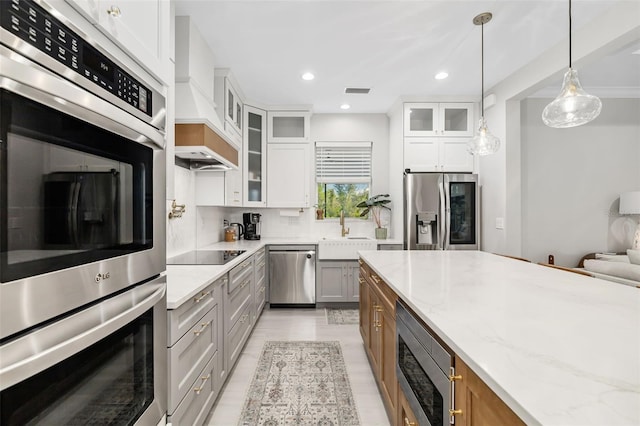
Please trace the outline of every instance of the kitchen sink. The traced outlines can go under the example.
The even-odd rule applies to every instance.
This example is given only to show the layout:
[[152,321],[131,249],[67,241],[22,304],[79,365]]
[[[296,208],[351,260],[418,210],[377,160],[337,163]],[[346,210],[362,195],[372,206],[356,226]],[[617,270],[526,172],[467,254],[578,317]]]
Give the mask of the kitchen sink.
[[318,249],[317,256],[318,260],[358,260],[358,251],[365,250],[377,250],[377,240],[371,238],[354,236],[351,237],[323,239],[318,242]]

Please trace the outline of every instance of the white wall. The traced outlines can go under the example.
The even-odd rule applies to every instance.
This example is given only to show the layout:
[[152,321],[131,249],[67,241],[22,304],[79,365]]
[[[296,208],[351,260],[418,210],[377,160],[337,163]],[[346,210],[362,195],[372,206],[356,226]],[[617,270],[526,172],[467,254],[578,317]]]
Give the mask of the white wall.
[[553,254],[558,265],[575,266],[583,255],[592,252],[620,252],[631,246],[631,231],[626,236],[619,228],[632,218],[618,216],[618,199],[621,192],[640,190],[640,103],[640,99],[603,99],[603,109],[601,115],[589,125],[566,129],[555,129],[547,127],[540,118],[542,111],[551,99],[527,99],[521,105],[522,203],[522,228],[523,256],[536,262],[547,261],[547,254]]
[[[185,205],[186,209],[181,218],[168,219],[166,227],[167,258],[181,253],[203,247],[223,239],[223,220],[227,214],[225,207],[196,207],[195,198],[195,172],[174,165],[174,184],[176,203]],[[167,218],[171,207],[171,201],[167,201]]]
[[[517,255],[521,255],[523,249],[522,230],[520,223],[522,213],[521,200],[521,172],[520,168],[521,142],[519,101],[547,85],[566,71],[567,55],[566,40],[486,92],[496,94],[496,104],[484,112],[490,129],[502,142],[502,147],[497,154],[480,158],[480,182],[482,186],[483,250],[493,252]],[[593,62],[633,41],[640,39],[640,22],[637,18],[640,13],[640,2],[621,2],[593,22],[574,32],[573,61],[576,68],[589,62]],[[505,229],[501,230],[495,228],[495,219],[501,217],[505,218]],[[589,130],[591,123],[585,126]]]

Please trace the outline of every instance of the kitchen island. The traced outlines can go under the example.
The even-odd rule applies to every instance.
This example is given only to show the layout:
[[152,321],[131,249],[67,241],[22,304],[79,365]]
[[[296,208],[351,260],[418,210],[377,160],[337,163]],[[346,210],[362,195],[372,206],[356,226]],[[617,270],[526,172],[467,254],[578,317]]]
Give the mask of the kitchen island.
[[395,251],[387,252],[363,251],[361,257],[419,317],[429,327],[482,379],[491,390],[527,424],[562,425],[640,425],[640,291],[634,288],[477,251]]

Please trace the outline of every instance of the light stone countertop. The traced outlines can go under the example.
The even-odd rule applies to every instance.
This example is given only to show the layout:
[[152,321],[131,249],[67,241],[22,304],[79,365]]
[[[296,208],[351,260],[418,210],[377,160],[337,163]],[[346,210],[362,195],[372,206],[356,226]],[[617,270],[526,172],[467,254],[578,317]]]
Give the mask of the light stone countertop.
[[528,424],[560,425],[640,425],[640,289],[477,251],[362,251],[361,256],[397,293],[516,414]]

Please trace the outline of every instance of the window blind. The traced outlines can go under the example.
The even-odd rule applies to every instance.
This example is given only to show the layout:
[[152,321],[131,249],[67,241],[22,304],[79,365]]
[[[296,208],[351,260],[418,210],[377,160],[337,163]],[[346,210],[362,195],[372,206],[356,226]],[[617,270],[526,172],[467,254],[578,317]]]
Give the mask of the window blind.
[[372,146],[371,142],[345,142],[341,143],[331,142],[316,142],[316,179],[318,183],[337,183],[341,184],[352,183],[371,183]]

